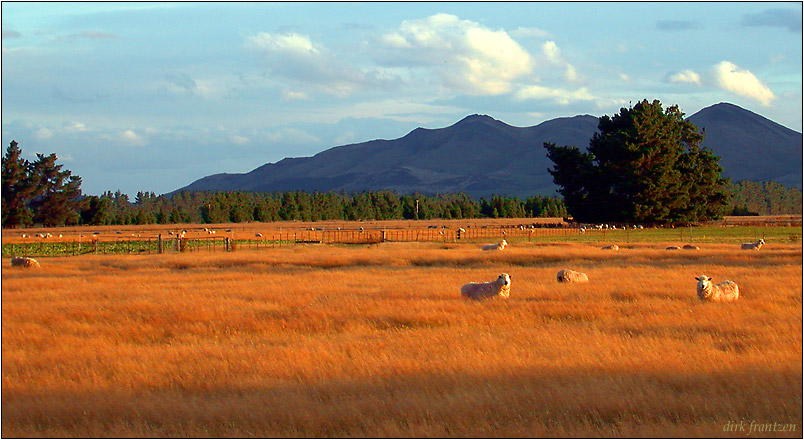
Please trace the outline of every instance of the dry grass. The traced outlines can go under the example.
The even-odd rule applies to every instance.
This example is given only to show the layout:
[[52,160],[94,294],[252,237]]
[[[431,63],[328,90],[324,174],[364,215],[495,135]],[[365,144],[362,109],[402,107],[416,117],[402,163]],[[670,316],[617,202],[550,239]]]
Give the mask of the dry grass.
[[[42,270],[21,270],[2,260],[2,435],[8,437],[182,437],[646,437],[747,437],[748,431],[723,431],[728,422],[795,424],[795,432],[755,432],[750,435],[802,437],[802,246],[770,244],[759,252],[741,252],[732,245],[707,245],[700,251],[664,251],[661,244],[632,244],[615,253],[584,244],[517,244],[499,253],[482,252],[475,244],[386,244],[369,246],[305,246],[223,254],[128,256],[90,256],[41,259]],[[707,304],[697,301],[694,276],[702,274],[739,283],[742,299],[735,304]],[[473,302],[460,299],[459,287],[467,281],[491,281],[502,271],[513,275],[510,299]],[[555,273],[566,266],[589,274],[590,284],[566,285],[555,282]]]

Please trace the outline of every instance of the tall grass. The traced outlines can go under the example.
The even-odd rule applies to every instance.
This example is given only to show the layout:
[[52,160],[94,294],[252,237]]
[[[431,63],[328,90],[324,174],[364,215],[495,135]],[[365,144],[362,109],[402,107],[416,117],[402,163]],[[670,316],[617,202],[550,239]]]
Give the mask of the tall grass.
[[[592,244],[518,242],[502,252],[481,252],[476,244],[395,243],[367,246],[304,246],[222,254],[127,256],[87,256],[41,259],[41,270],[19,270],[2,261],[2,435],[9,437],[174,436],[236,437],[644,437],[748,437],[748,431],[724,431],[727,422],[795,425],[794,431],[754,432],[751,436],[802,437],[802,268],[800,244],[768,244],[759,252],[738,251],[732,244],[707,244],[699,251],[666,251],[657,243],[632,243],[613,253]],[[735,304],[708,304],[697,301],[694,277],[703,273],[740,284],[742,298]],[[470,303],[459,298],[460,285],[470,281],[491,281],[502,271],[513,275],[510,299]],[[589,284],[565,285],[555,282],[556,271],[568,267],[588,273]]]

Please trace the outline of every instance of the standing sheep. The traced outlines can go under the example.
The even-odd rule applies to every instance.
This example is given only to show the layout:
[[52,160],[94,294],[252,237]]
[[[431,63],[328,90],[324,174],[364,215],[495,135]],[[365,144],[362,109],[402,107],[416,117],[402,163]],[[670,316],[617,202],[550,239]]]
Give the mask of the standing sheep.
[[466,284],[461,287],[461,295],[469,299],[478,300],[495,297],[508,298],[510,294],[511,277],[507,273],[503,273],[493,282],[470,283]]
[[687,244],[683,246],[682,249],[687,250],[699,250],[701,249],[697,246],[689,244]]
[[678,246],[673,245],[666,247],[666,250],[678,250],[682,249]]
[[589,282],[587,275],[584,273],[568,269],[563,269],[557,273],[557,282]]
[[615,251],[619,250],[619,246],[615,244],[612,245],[606,246],[605,246],[600,249],[605,250],[615,250]]
[[742,243],[741,246],[741,250],[760,250],[760,249],[765,243],[764,239],[761,239],[756,242],[752,243]]
[[736,301],[739,296],[739,289],[736,283],[729,280],[724,281],[715,285],[712,282],[712,278],[705,275],[702,275],[694,278],[698,280],[697,287],[697,294],[701,302],[705,300],[715,302],[721,302]]
[[500,243],[495,245],[496,244],[484,245],[482,246],[482,250],[486,251],[489,250],[504,250],[507,245],[507,241],[503,239]]
[[28,257],[22,257],[16,256],[11,258],[11,266],[14,267],[37,268],[41,267],[38,261],[32,258]]

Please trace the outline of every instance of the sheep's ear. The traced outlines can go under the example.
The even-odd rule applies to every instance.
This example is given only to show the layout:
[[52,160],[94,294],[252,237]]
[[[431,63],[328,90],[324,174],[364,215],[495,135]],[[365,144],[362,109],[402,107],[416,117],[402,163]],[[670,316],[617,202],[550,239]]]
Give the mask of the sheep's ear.
[[712,277],[707,277],[707,281],[712,281]]
[[696,280],[700,281],[701,279],[699,277],[695,277]]

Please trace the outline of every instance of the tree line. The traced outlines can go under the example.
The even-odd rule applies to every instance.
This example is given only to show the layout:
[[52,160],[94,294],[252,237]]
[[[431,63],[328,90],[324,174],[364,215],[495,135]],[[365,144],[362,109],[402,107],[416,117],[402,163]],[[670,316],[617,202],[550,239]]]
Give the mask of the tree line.
[[292,220],[305,221],[338,220],[450,219],[477,218],[563,217],[567,213],[559,198],[532,196],[523,201],[517,198],[495,196],[477,201],[464,194],[399,194],[393,191],[369,191],[351,194],[340,192],[315,192],[291,191],[268,193],[240,192],[182,192],[171,195],[157,195],[151,192],[139,192],[132,202],[125,193],[117,192],[87,197],[80,224],[99,225],[198,223],[217,223],[266,222]]

